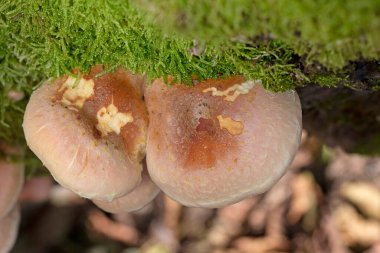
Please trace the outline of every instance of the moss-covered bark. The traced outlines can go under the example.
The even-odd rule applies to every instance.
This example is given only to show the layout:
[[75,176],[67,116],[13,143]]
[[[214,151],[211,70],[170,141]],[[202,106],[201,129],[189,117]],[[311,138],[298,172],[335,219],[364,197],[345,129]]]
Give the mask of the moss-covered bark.
[[[342,136],[348,133],[356,144],[361,141],[367,124],[368,133],[379,126],[373,120],[376,92],[370,94],[368,102],[356,108],[357,100],[352,100],[352,107],[346,106],[346,90],[378,90],[380,86],[380,2],[371,0],[355,1],[300,0],[280,1],[266,0],[208,1],[172,0],[168,1],[88,0],[68,1],[39,0],[35,1],[5,0],[0,2],[0,140],[24,143],[21,125],[24,108],[31,93],[42,81],[68,73],[75,68],[86,71],[94,64],[104,64],[109,71],[120,65],[137,73],[143,73],[152,78],[171,75],[178,81],[190,85],[194,75],[201,79],[232,75],[243,75],[249,79],[261,79],[267,89],[277,91],[298,88],[303,101],[305,125],[313,130],[321,131],[321,122],[335,126],[342,135],[337,134],[331,144],[341,144],[351,150],[358,145],[345,144]],[[360,131],[344,132],[345,124],[336,124],[347,119],[354,130],[358,116],[365,118]],[[26,97],[19,102],[12,101],[8,95],[9,91],[23,91]],[[331,114],[324,106],[335,108],[335,114]],[[345,89],[328,89],[334,87],[349,87]],[[321,115],[312,117],[317,110]],[[313,120],[319,121],[313,126]],[[323,112],[329,115],[322,117]]]
[[192,38],[203,39],[209,41],[222,41],[234,39],[238,40],[243,36],[252,37],[264,34],[271,37],[278,39],[294,49],[297,54],[305,56],[307,63],[312,63],[316,61],[329,68],[334,69],[343,68],[350,60],[358,60],[361,56],[368,59],[379,58],[380,54],[380,34],[376,31],[380,31],[380,2],[371,0],[356,1],[352,0],[284,0],[280,1],[272,0],[170,0],[166,1],[154,0],[139,0],[134,2],[152,18],[158,22],[167,32],[175,30],[180,34]]
[[380,98],[380,91],[360,90],[355,90],[341,86],[333,89],[320,87],[315,85],[310,85],[305,87],[298,89],[302,105],[303,113],[303,124],[305,129],[319,137],[329,146],[339,146],[349,152],[361,153],[375,155],[380,155],[380,103],[378,102]]

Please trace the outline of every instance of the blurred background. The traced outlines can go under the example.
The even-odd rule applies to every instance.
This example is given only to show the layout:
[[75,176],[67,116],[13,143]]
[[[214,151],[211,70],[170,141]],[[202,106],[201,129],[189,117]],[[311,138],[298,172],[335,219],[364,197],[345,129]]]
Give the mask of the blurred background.
[[250,198],[236,204],[219,209],[187,208],[161,194],[150,204],[136,212],[114,215],[105,213],[88,201],[55,184],[51,178],[46,176],[32,178],[27,180],[21,195],[22,219],[18,238],[12,253],[70,253],[75,252],[98,253],[166,253],[176,252],[197,253],[209,252],[214,253],[293,252],[301,253],[316,252],[347,253],[351,252],[380,253],[380,158],[346,153],[338,146],[334,148],[328,148],[316,137],[303,130],[301,146],[293,162],[284,176],[271,190],[264,194]]
[[186,208],[161,194],[150,204],[136,212],[114,215],[102,211],[90,202],[57,185],[33,154],[27,151],[25,157],[27,179],[19,200],[22,216],[17,241],[11,253],[177,253],[263,253],[267,252],[326,253],[380,253],[380,102],[380,0],[374,0],[297,0],[285,1],[263,0],[180,0],[116,0],[108,1],[86,0],[67,1],[45,0],[0,0],[0,141],[22,145],[26,149],[22,128],[23,113],[30,95],[42,80],[68,73],[73,69],[87,70],[95,64],[102,63],[111,67],[122,66],[136,73],[145,73],[152,78],[170,75],[180,80],[192,80],[193,76],[208,78],[239,73],[250,79],[260,79],[271,91],[297,89],[302,105],[304,130],[300,148],[288,171],[270,191],[221,209]]

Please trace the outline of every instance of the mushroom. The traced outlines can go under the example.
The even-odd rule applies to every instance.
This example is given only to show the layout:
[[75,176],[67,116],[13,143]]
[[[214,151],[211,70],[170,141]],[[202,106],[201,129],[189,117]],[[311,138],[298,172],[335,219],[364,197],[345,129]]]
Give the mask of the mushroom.
[[110,202],[105,201],[93,200],[93,203],[103,210],[108,212],[117,214],[118,213],[123,213],[128,212],[135,211],[142,208],[152,201],[156,197],[160,191],[158,187],[154,184],[150,178],[146,168],[144,168],[142,175],[142,182],[130,193],[126,195],[116,199]]
[[55,80],[49,80],[33,93],[25,111],[23,126],[26,140],[29,146],[49,170],[55,179],[63,186],[86,198],[110,201],[129,193],[140,183],[141,179],[142,166],[141,162],[145,155],[146,137],[148,122],[148,116],[141,90],[144,79],[132,75],[123,69],[119,69],[112,73],[105,74],[102,66],[94,66],[88,75],[73,72],[75,76],[68,76]]
[[167,86],[162,79],[156,79],[144,92],[150,119],[147,146],[147,164],[150,176],[162,191],[175,200],[185,205],[214,208],[234,203],[254,194],[259,194],[269,189],[281,177],[292,160],[299,145],[301,133],[301,109],[298,96],[295,91],[275,93],[265,90],[259,81],[248,81],[241,77],[237,76],[226,79],[205,80],[193,87],[188,87],[180,85]]
[[20,220],[20,211],[18,206],[17,205],[8,213],[9,214],[1,219],[0,220],[0,253],[8,253],[12,248],[16,240],[17,236],[18,228]]
[[[7,215],[14,206],[16,202],[21,191],[24,180],[24,166],[21,162],[11,161],[10,157],[7,159],[0,160],[0,219]],[[0,143],[0,149],[3,154],[2,155],[6,157],[9,155],[19,155],[19,151],[16,147],[13,151],[11,147],[6,146],[2,143]]]

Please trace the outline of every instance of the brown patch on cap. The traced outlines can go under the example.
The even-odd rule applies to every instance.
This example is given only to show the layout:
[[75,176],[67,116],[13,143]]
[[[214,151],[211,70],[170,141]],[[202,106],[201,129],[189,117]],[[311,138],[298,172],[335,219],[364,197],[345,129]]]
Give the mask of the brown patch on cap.
[[[209,119],[199,118],[198,120],[199,124],[189,127],[189,125],[185,131],[185,136],[181,145],[174,148],[175,152],[177,152],[176,156],[179,157],[179,162],[183,162],[183,167],[189,169],[193,169],[210,168],[215,167],[217,158],[236,148],[236,145],[233,141],[230,135],[218,128],[215,119]],[[184,124],[186,124],[187,119],[182,119]],[[212,110],[209,114],[213,114]]]
[[[93,124],[97,124],[98,122],[97,114],[102,108],[106,108],[112,104],[117,108],[119,115],[129,115],[133,117],[133,122],[130,117],[125,118],[128,123],[120,125],[120,135],[123,140],[127,153],[132,156],[141,160],[145,153],[146,133],[148,122],[148,115],[141,91],[135,86],[133,82],[136,82],[129,73],[122,69],[118,69],[116,72],[107,74],[96,78],[94,77],[103,71],[102,66],[95,66],[85,78],[94,78],[95,82],[94,90],[95,90],[94,96],[87,100],[84,105],[82,113],[92,120]],[[117,130],[112,133],[117,134]]]
[[211,168],[215,166],[217,158],[220,154],[224,153],[229,146],[233,147],[231,140],[228,137],[221,134],[220,130],[216,127],[215,120],[211,119],[199,118],[199,124],[196,126],[195,131],[190,137],[187,142],[188,146],[187,150],[185,151],[186,159],[184,163],[186,167],[194,169],[203,167],[207,168]]
[[216,144],[209,135],[200,134],[193,137],[189,142],[189,146],[187,150],[186,155],[185,166],[191,168],[195,168],[204,167],[209,168],[214,166],[216,158],[215,152]]
[[156,130],[150,135],[150,139],[155,143],[169,143],[171,147],[170,151],[176,159],[171,159],[179,164],[185,169],[194,169],[211,168],[216,166],[217,158],[232,152],[237,152],[238,144],[230,133],[220,128],[216,116],[222,113],[227,103],[222,100],[218,97],[211,96],[203,92],[204,89],[211,86],[226,89],[231,86],[244,81],[240,76],[228,79],[208,80],[203,82],[193,87],[188,87],[181,85],[176,85],[169,87],[161,81],[154,84],[155,88],[149,87],[150,90],[147,95],[148,108],[150,109],[150,128],[159,130],[160,134],[155,134]]
[[199,118],[199,124],[196,128],[196,131],[203,131],[207,132],[211,134],[215,133],[215,128],[213,120],[209,119],[201,118]]

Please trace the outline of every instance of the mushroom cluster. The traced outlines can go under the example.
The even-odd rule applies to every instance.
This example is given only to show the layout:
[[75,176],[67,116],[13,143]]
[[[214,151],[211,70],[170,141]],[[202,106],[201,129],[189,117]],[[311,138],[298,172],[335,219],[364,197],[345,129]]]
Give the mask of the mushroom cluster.
[[14,244],[17,237],[17,233],[20,220],[20,211],[17,202],[18,197],[21,191],[24,180],[24,168],[23,164],[17,161],[19,159],[11,159],[12,157],[19,156],[19,149],[12,148],[0,143],[0,152],[1,156],[0,161],[0,253],[5,253],[10,251]]
[[28,145],[50,171],[56,181],[83,197],[91,199],[97,206],[109,212],[125,212],[139,209],[151,201],[161,190],[175,200],[185,205],[214,208],[234,203],[251,195],[265,192],[281,177],[294,156],[299,144],[301,132],[301,112],[299,98],[295,92],[273,93],[265,90],[259,81],[250,81],[238,76],[225,79],[206,80],[192,87],[176,84],[169,86],[160,78],[145,86],[145,79],[120,68],[112,73],[104,73],[103,66],[94,66],[88,74],[74,73],[55,80],[49,80],[33,93],[25,111],[23,127]]

